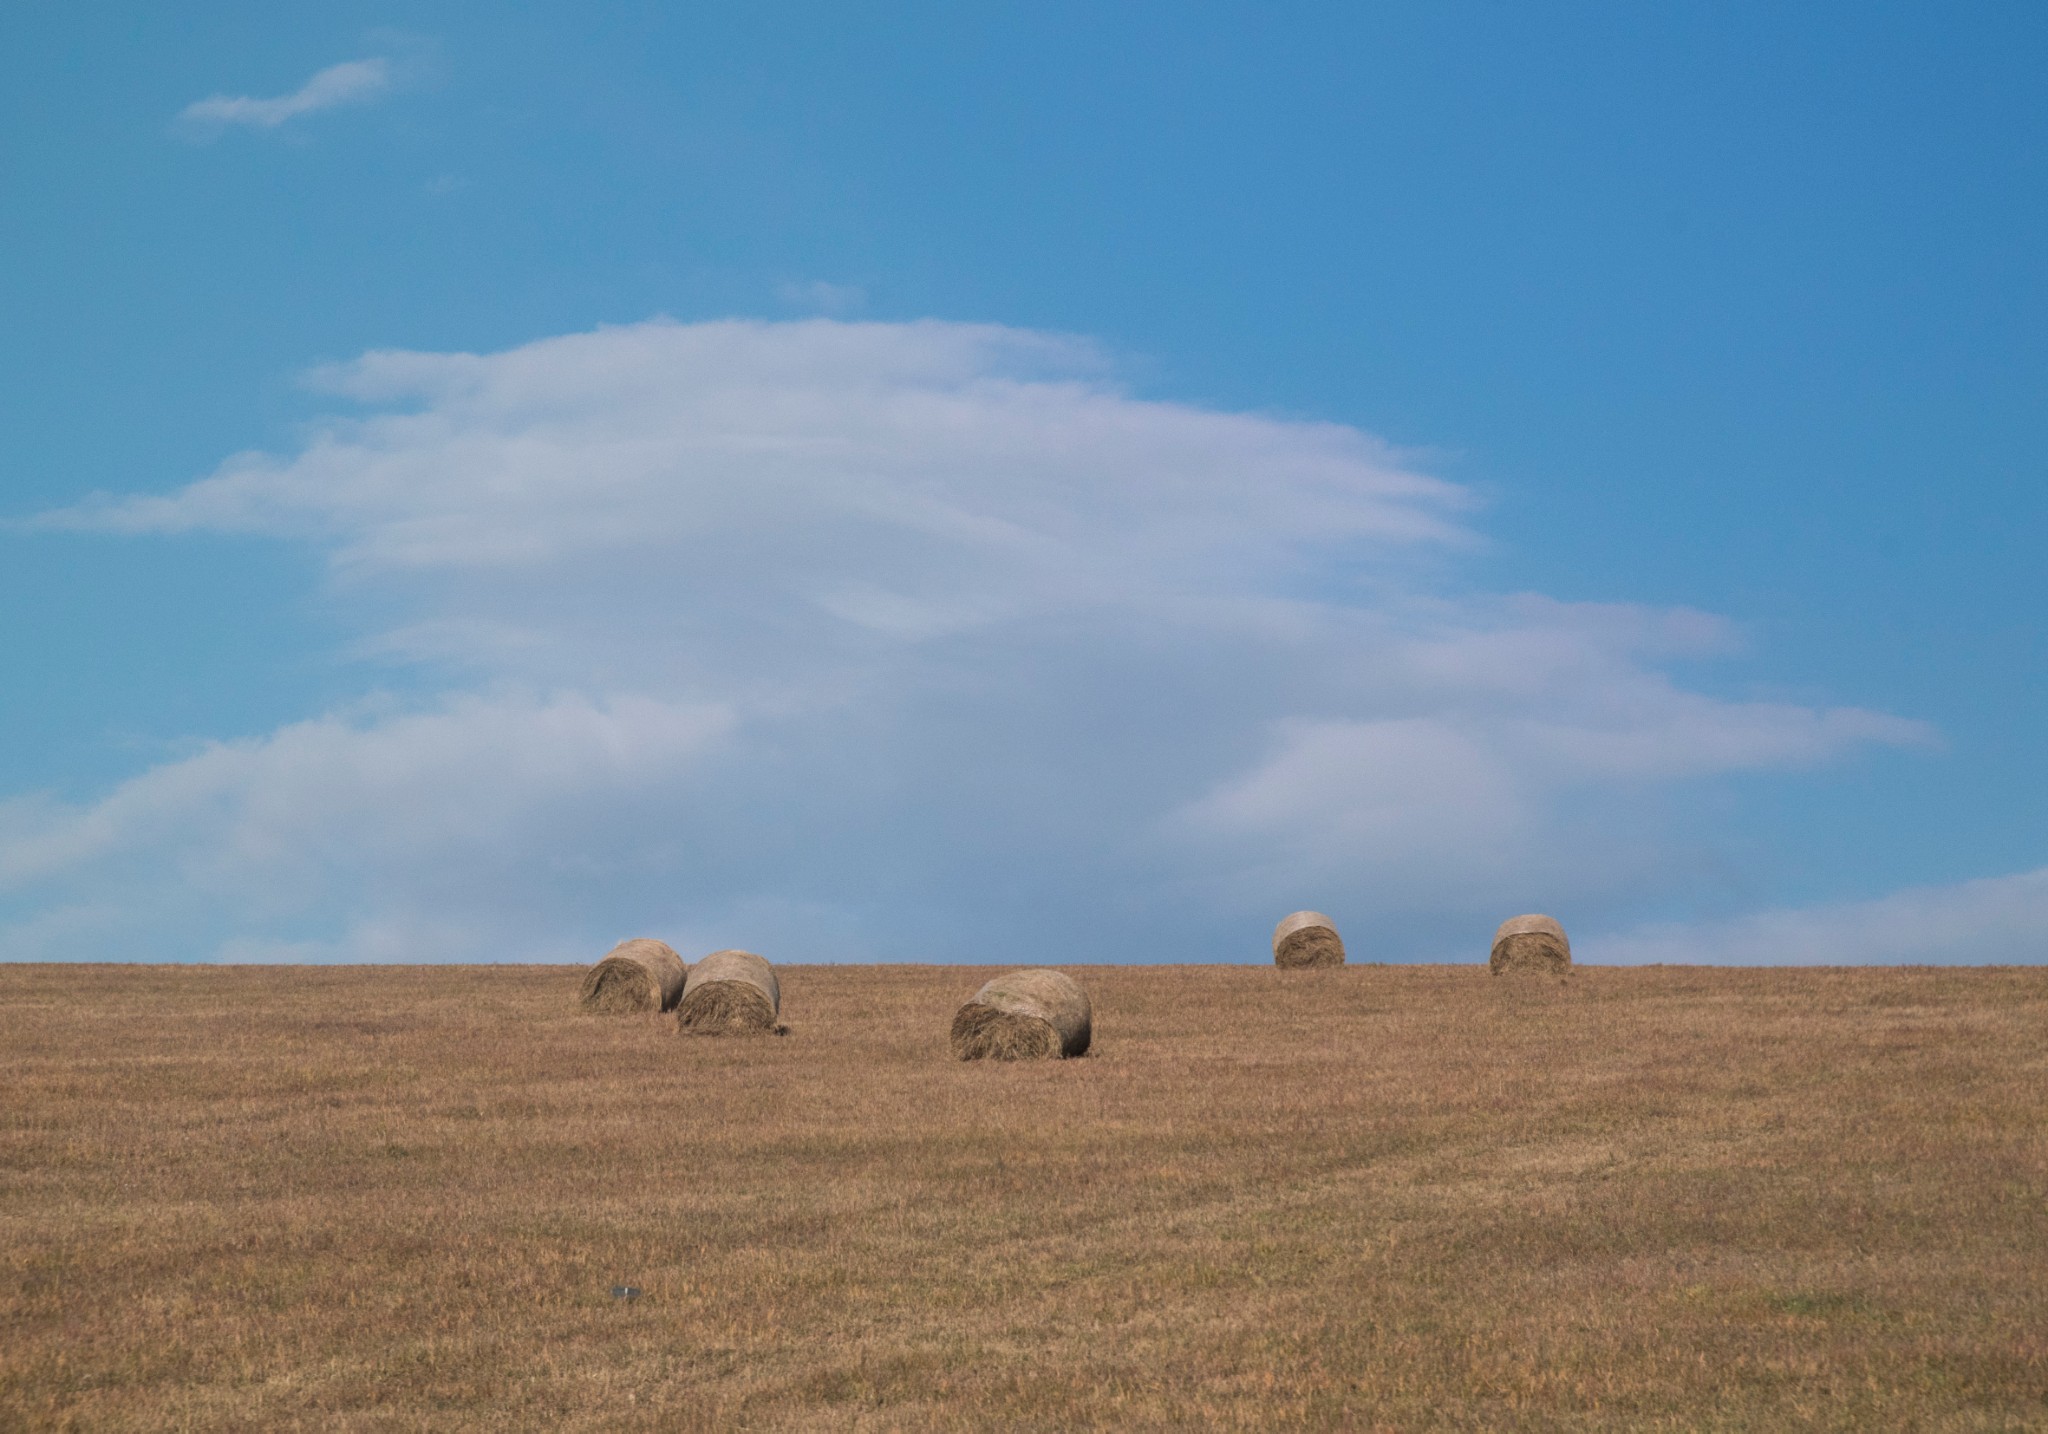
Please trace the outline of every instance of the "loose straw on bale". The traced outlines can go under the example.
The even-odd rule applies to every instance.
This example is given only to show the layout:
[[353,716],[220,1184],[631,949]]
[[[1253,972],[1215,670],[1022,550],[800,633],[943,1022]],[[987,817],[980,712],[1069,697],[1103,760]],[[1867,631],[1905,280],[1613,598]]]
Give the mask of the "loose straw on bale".
[[604,1013],[648,1011],[659,1012],[673,1008],[684,992],[686,968],[678,953],[661,941],[636,937],[619,943],[585,975],[579,999],[587,1010]]
[[1282,968],[1295,969],[1344,965],[1345,959],[1344,946],[1332,920],[1317,911],[1298,911],[1283,919],[1274,930],[1272,945],[1275,963]]
[[1489,966],[1494,974],[1525,972],[1568,974],[1572,968],[1569,942],[1560,924],[1547,915],[1532,914],[1514,917],[1501,924],[1496,933],[1490,953]]
[[759,955],[741,950],[723,950],[704,957],[691,968],[678,1010],[678,1027],[685,1034],[732,1034],[774,1031],[779,1011],[779,984],[770,963]]
[[1047,968],[1013,972],[989,981],[956,1014],[950,1031],[951,1052],[959,1059],[1052,1059],[1078,1057],[1088,1050],[1092,1033],[1092,1012],[1087,995],[1072,978]]

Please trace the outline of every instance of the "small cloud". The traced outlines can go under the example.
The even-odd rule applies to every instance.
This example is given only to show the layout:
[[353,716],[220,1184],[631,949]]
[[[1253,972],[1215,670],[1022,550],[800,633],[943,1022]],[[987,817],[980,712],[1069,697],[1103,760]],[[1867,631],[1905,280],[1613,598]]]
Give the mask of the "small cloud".
[[777,286],[776,294],[779,301],[787,306],[831,316],[841,316],[859,311],[867,305],[867,294],[862,286],[836,284],[824,281],[785,282]]
[[297,117],[350,104],[365,103],[391,90],[394,82],[394,67],[388,58],[377,57],[336,64],[318,72],[294,93],[268,98],[216,94],[187,106],[178,116],[184,123],[213,130],[233,124],[262,129],[274,129]]

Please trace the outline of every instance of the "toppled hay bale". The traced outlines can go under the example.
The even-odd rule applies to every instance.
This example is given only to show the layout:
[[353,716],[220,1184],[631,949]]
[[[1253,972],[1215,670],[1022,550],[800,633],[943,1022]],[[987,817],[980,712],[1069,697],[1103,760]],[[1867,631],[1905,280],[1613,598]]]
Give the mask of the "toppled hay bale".
[[1489,966],[1494,974],[1526,971],[1544,974],[1569,974],[1572,968],[1569,942],[1560,924],[1549,916],[1530,914],[1515,917],[1501,924],[1496,933],[1490,953]]
[[770,963],[755,953],[730,949],[709,954],[691,968],[678,1009],[678,1028],[685,1034],[732,1034],[774,1032],[779,1012],[779,984]]
[[1345,963],[1344,946],[1332,919],[1318,912],[1304,910],[1293,913],[1280,922],[1273,933],[1272,947],[1276,966],[1288,969],[1339,966]]
[[988,981],[956,1014],[949,1033],[952,1052],[957,1059],[1052,1059],[1078,1057],[1088,1050],[1092,1035],[1092,1011],[1087,995],[1073,979],[1049,968],[1012,972]]
[[683,993],[686,977],[685,965],[679,955],[663,942],[649,938],[634,938],[619,943],[587,973],[581,987],[580,1002],[586,1010],[602,1013],[672,1010]]

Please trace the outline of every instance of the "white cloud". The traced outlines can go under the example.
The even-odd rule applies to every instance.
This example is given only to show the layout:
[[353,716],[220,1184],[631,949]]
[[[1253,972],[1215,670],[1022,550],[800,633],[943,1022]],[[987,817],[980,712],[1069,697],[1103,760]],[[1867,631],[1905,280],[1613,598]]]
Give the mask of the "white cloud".
[[341,566],[372,571],[529,570],[604,554],[651,553],[717,536],[701,562],[813,574],[809,602],[826,599],[835,576],[986,596],[993,584],[1032,604],[1100,601],[1135,589],[1244,587],[1250,569],[1363,540],[1397,543],[1462,539],[1448,517],[1468,504],[1456,487],[1405,471],[1386,448],[1354,430],[1136,401],[1093,379],[1101,361],[1082,343],[986,326],[807,323],[649,324],[548,340],[495,356],[376,353],[316,375],[319,386],[351,399],[410,408],[331,427],[290,460],[251,455],[171,497],[131,499],[68,515],[62,522],[119,531],[240,531],[331,540]]
[[[84,878],[100,928],[111,922],[162,931],[196,903],[258,928],[330,909],[349,911],[347,949],[386,950],[378,931],[434,925],[444,936],[424,951],[483,957],[536,873],[585,870],[594,858],[633,864],[635,852],[619,850],[621,834],[649,830],[648,803],[676,801],[694,770],[731,733],[731,714],[717,708],[680,706],[629,695],[606,698],[461,695],[425,711],[327,717],[291,724],[263,738],[208,744],[194,754],[148,770],[84,807],[31,799],[0,805],[0,890],[62,890],[67,879]],[[46,914],[12,930],[10,946],[74,946],[76,920],[52,923]],[[314,949],[321,943],[270,939],[264,944]],[[249,948],[253,937],[234,935],[227,946]]]
[[2048,961],[2048,868],[1950,885],[1909,888],[1874,900],[1760,912],[1717,921],[1661,924],[1579,944],[1583,959],[1610,963],[1795,964],[2015,964]]
[[287,95],[265,98],[216,94],[188,105],[178,117],[189,125],[204,128],[238,125],[271,130],[294,118],[346,105],[365,103],[391,90],[395,77],[392,60],[376,57],[336,64],[314,74],[297,90]]
[[[313,380],[356,411],[320,426],[295,453],[243,455],[175,494],[99,500],[40,520],[43,526],[125,533],[235,532],[312,543],[331,557],[334,601],[364,624],[355,653],[409,668],[428,694],[373,720],[331,716],[167,764],[78,809],[21,801],[0,810],[0,857],[31,923],[81,890],[126,891],[138,911],[171,878],[204,895],[212,950],[447,951],[455,929],[474,947],[536,949],[615,936],[626,911],[811,956],[1222,955],[1217,931],[1269,927],[1272,907],[1307,905],[1490,927],[1489,912],[1673,881],[1659,813],[1702,778],[1826,762],[1861,747],[1931,742],[1924,726],[1866,710],[1726,700],[1683,688],[1658,664],[1735,652],[1728,624],[1706,614],[1463,592],[1455,575],[1484,542],[1469,525],[1472,499],[1357,429],[1136,399],[1088,343],[986,325],[655,322],[540,341],[499,354],[372,353]],[[632,829],[631,862],[607,833]]]
[[1645,791],[1693,777],[1816,765],[1862,743],[1925,747],[1935,739],[1926,725],[1864,710],[1718,700],[1689,692],[1639,664],[1643,648],[1722,646],[1727,633],[1695,614],[1662,614],[1525,599],[1499,606],[1465,603],[1450,620],[1440,613],[1420,631],[1351,638],[1349,659],[1373,674],[1377,694],[1350,699],[1389,714],[1361,718],[1289,717],[1270,724],[1267,753],[1174,814],[1173,821],[1217,851],[1245,851],[1240,886],[1249,892],[1311,877],[1333,883],[1347,870],[1369,867],[1385,888],[1383,908],[1455,904],[1460,890],[1513,887],[1530,893],[1586,890],[1594,868],[1615,882],[1643,880],[1648,873],[1627,848],[1639,838]]
[[1537,816],[1537,795],[1507,761],[1485,727],[1430,716],[1357,721],[1283,719],[1274,724],[1274,750],[1261,763],[1234,775],[1170,818],[1169,825],[1212,840],[1224,856],[1237,855],[1238,885],[1252,890],[1301,877],[1323,882],[1341,881],[1346,868],[1366,867],[1412,896],[1437,885],[1431,874],[1442,869],[1455,881],[1469,879],[1475,869],[1512,867],[1518,850],[1526,847]]
[[206,839],[182,852],[188,874],[204,877],[218,867],[236,881],[259,867],[270,876],[316,862],[323,845],[405,864],[456,846],[488,844],[538,801],[630,785],[690,758],[730,726],[730,715],[716,709],[683,709],[629,695],[599,704],[575,695],[544,702],[463,696],[436,710],[356,723],[333,716],[289,725],[262,739],[218,743],[132,779],[85,811],[32,813],[36,831],[0,844],[0,883],[12,884],[206,828]]

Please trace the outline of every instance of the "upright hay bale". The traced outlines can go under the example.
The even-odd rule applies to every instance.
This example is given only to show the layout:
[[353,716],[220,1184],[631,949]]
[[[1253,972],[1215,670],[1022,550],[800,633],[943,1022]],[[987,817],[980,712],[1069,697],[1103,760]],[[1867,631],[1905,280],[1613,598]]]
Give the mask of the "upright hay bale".
[[708,955],[691,968],[678,1009],[678,1028],[685,1034],[734,1034],[774,1031],[779,1013],[779,983],[769,962],[755,953],[730,949]]
[[1344,946],[1332,919],[1318,912],[1304,910],[1293,913],[1280,922],[1273,933],[1272,947],[1276,965],[1285,969],[1300,969],[1343,965],[1345,961]]
[[1053,1059],[1079,1057],[1089,1049],[1092,1033],[1092,1011],[1087,995],[1075,981],[1059,971],[1032,968],[991,979],[956,1014],[949,1033],[952,1052],[957,1059]]
[[1560,924],[1549,916],[1530,914],[1515,917],[1501,924],[1496,933],[1490,953],[1489,966],[1494,975],[1525,971],[1545,974],[1568,974],[1572,968],[1569,942]]
[[686,978],[685,964],[677,953],[663,942],[649,938],[634,938],[619,943],[588,972],[581,986],[580,1001],[585,1009],[601,1013],[671,1010],[683,994]]

